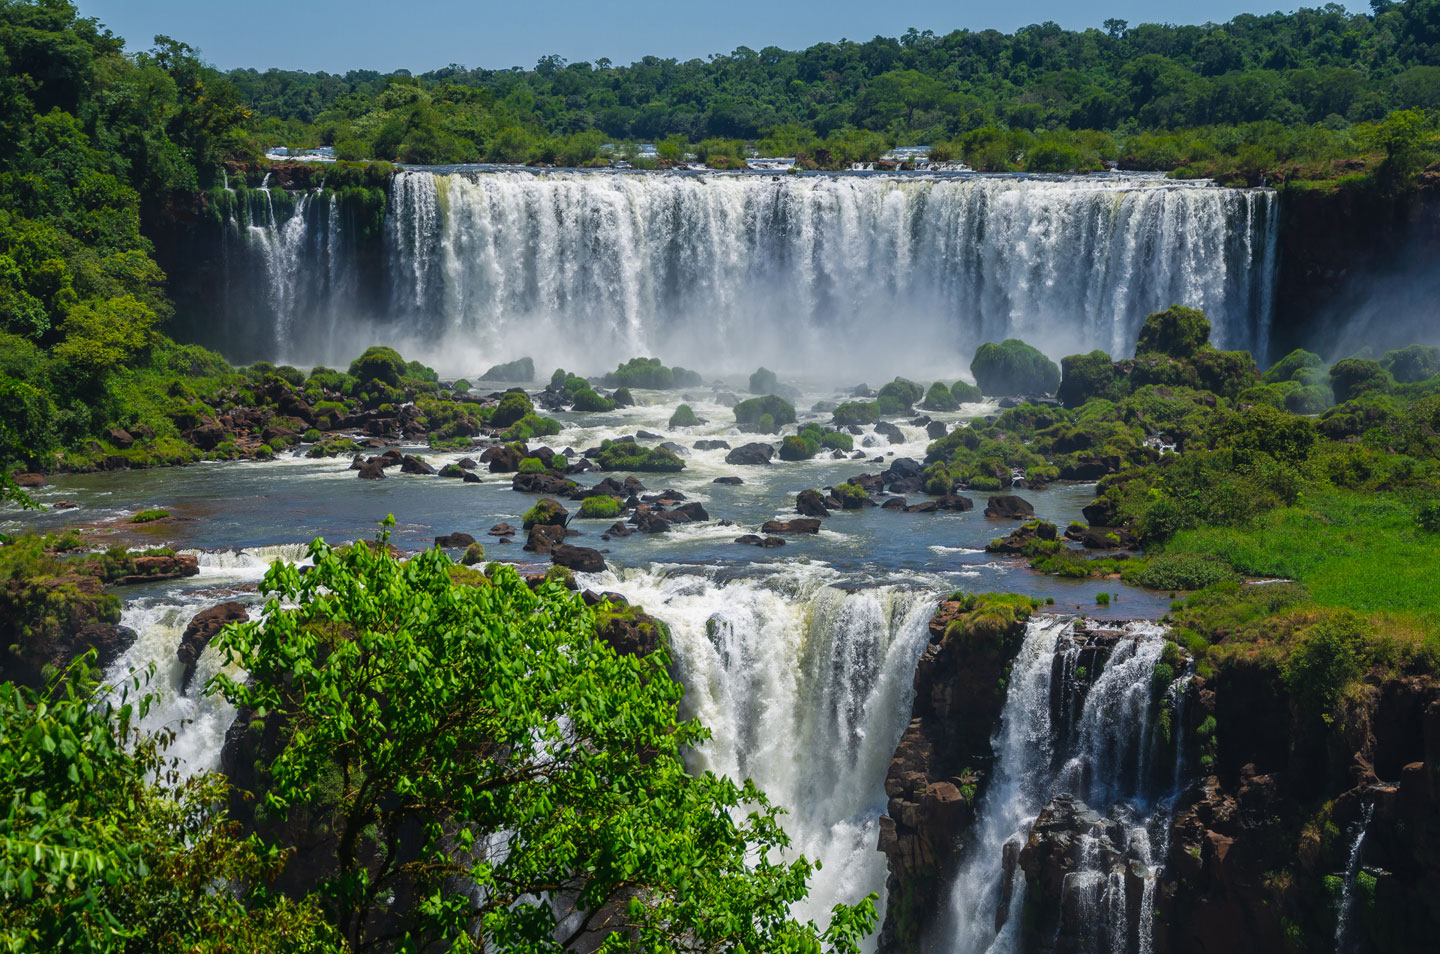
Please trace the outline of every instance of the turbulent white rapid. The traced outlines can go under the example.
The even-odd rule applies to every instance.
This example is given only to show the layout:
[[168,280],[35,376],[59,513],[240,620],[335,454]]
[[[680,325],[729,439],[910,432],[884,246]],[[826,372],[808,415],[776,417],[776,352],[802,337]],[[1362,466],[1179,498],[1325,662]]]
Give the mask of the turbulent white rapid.
[[884,779],[894,748],[909,717],[914,665],[925,645],[936,598],[921,586],[840,589],[833,572],[801,563],[778,574],[725,579],[680,568],[625,571],[603,583],[639,603],[670,627],[676,675],[685,686],[688,711],[712,730],[713,738],[695,754],[696,767],[755,781],[772,801],[790,811],[783,822],[795,852],[824,865],[812,880],[810,898],[796,913],[824,924],[834,903],[858,901],[871,891],[884,895],[885,858],[876,848],[879,816],[885,809]]
[[951,893],[950,923],[932,949],[958,954],[1014,954],[1021,951],[1062,950],[1093,954],[1150,954],[1157,870],[1164,859],[1168,812],[1177,782],[1178,738],[1171,738],[1170,726],[1179,724],[1181,692],[1173,670],[1162,669],[1163,629],[1151,623],[1131,623],[1122,631],[1080,636],[1074,622],[1056,616],[1032,619],[1011,673],[1006,701],[994,740],[996,766]]
[[1018,336],[1058,355],[1096,348],[1128,353],[1146,314],[1179,302],[1208,312],[1218,346],[1266,352],[1278,213],[1274,193],[1122,175],[1063,178],[622,174],[591,172],[470,171],[447,174],[410,169],[393,179],[378,260],[347,241],[330,192],[296,203],[289,218],[268,204],[249,211],[230,285],[225,323],[244,323],[239,345],[248,357],[303,362],[349,360],[358,340],[386,340],[457,373],[528,353],[592,374],[636,354],[655,354],[709,373],[767,366],[785,371],[920,373],[926,363],[951,368],[983,341]]

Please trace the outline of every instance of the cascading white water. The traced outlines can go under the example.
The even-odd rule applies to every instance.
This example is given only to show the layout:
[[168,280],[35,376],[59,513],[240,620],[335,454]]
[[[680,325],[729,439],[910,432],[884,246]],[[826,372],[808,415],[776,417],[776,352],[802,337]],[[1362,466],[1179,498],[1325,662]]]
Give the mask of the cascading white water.
[[[274,340],[272,357],[337,362],[350,357],[356,335],[401,345],[417,354],[478,367],[529,352],[591,373],[643,352],[707,371],[752,370],[758,364],[791,371],[822,367],[845,375],[870,371],[957,373],[980,342],[1017,336],[1058,355],[1096,348],[1127,355],[1145,315],[1176,302],[1202,308],[1212,317],[1217,345],[1265,352],[1268,341],[1277,214],[1275,194],[1132,175],[1063,178],[707,175],[497,172],[439,173],[408,169],[392,181],[382,254],[389,302],[363,301],[358,294],[327,306],[351,334],[332,335],[326,323],[310,327],[327,298],[309,286],[336,287],[336,250],[311,242],[316,260],[286,272],[298,286],[272,298],[272,315],[249,315],[253,334]],[[323,229],[324,217],[297,213],[302,229]],[[342,268],[362,267],[341,255]]]
[[[937,949],[964,954],[1011,954],[1026,948],[1024,909],[1028,887],[1023,857],[1038,820],[1047,812],[1072,827],[1075,856],[1060,888],[1066,911],[1055,918],[1072,931],[1068,943],[1079,951],[1150,952],[1154,887],[1165,844],[1151,845],[1152,834],[1163,838],[1173,791],[1156,795],[1147,761],[1152,749],[1153,678],[1164,647],[1161,627],[1134,622],[1104,655],[1073,642],[1073,621],[1043,616],[1028,623],[1024,643],[1012,667],[1006,701],[993,745],[997,760],[952,890],[950,922]],[[1139,917],[1132,920],[1126,874],[1141,868]],[[1098,675],[1083,672],[1082,658],[1103,667]]]
[[1355,902],[1355,889],[1360,871],[1365,839],[1374,811],[1374,803],[1368,803],[1364,806],[1362,819],[1356,824],[1356,833],[1349,852],[1337,919],[1334,946],[1335,954],[1348,954],[1353,945],[1351,934]]
[[783,821],[794,851],[824,865],[812,878],[810,896],[795,914],[825,924],[834,903],[853,903],[873,891],[884,897],[886,858],[877,850],[878,820],[886,805],[884,779],[896,744],[909,718],[914,666],[927,641],[936,597],[916,587],[887,587],[846,591],[830,585],[833,573],[799,563],[776,576],[725,580],[702,574],[648,570],[623,571],[619,578],[603,578],[604,587],[621,592],[670,626],[676,677],[685,685],[687,711],[712,730],[712,739],[694,754],[695,767],[755,781],[771,800],[790,811]]

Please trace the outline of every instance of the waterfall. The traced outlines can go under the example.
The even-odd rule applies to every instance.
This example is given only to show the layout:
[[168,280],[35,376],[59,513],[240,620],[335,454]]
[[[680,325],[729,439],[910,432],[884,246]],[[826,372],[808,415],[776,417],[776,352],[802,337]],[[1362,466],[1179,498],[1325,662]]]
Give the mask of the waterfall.
[[[1204,309],[1213,321],[1216,345],[1262,352],[1268,347],[1277,214],[1275,193],[1135,176],[1037,178],[1002,176],[781,176],[492,171],[441,173],[407,169],[392,180],[377,271],[351,251],[294,237],[249,243],[288,287],[232,319],[248,323],[229,332],[273,359],[342,362],[363,342],[386,341],[460,372],[529,353],[593,373],[640,353],[712,372],[774,368],[842,375],[931,371],[954,376],[982,341],[1021,336],[1057,356],[1097,348],[1128,355],[1146,314],[1177,302]],[[278,232],[297,220],[296,232],[329,232],[328,220],[310,209],[254,221],[253,228]],[[383,293],[361,295],[352,288],[361,272],[385,285]],[[254,296],[254,289],[231,288],[231,296]]]
[[1337,919],[1334,946],[1335,954],[1347,954],[1355,946],[1350,934],[1354,913],[1356,883],[1360,872],[1364,841],[1374,812],[1374,803],[1365,803],[1362,818],[1354,825],[1355,835],[1348,856]]
[[[1157,693],[1155,676],[1165,645],[1162,628],[1150,623],[1130,623],[1120,632],[1081,633],[1072,620],[1041,616],[1028,623],[1024,643],[1012,667],[1007,696],[993,744],[996,762],[952,889],[950,917],[940,949],[966,954],[1053,950],[1147,954],[1152,948],[1154,889],[1167,847],[1169,815],[1175,792],[1173,762],[1158,764],[1159,756],[1178,760],[1178,745],[1157,735],[1157,717],[1166,710],[1173,721],[1183,683],[1168,683]],[[1030,899],[1033,883],[1044,896]],[[1040,909],[1026,916],[1027,903]]]
[[884,780],[894,749],[909,718],[914,667],[926,643],[936,597],[915,587],[883,587],[846,591],[831,585],[830,571],[798,564],[774,576],[725,579],[716,574],[634,569],[604,580],[604,588],[619,591],[668,624],[676,677],[686,687],[685,711],[710,728],[713,737],[693,755],[693,768],[754,780],[773,802],[790,811],[781,821],[792,841],[791,851],[824,864],[812,877],[810,897],[794,911],[797,917],[827,924],[834,903],[854,903],[873,891],[884,897],[886,859],[877,849],[878,819],[886,807]]

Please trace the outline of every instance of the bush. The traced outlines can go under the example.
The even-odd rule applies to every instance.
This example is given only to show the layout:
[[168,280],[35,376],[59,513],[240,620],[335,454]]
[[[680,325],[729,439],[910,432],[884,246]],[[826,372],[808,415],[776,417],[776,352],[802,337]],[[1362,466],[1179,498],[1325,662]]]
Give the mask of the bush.
[[1229,564],[1218,558],[1210,555],[1162,554],[1150,558],[1131,581],[1146,588],[1161,590],[1196,590],[1224,581],[1236,579],[1237,575]]
[[1417,522],[1422,530],[1432,533],[1440,533],[1440,501],[1430,501],[1420,506],[1417,515]]
[[601,395],[589,387],[577,391],[574,395],[572,410],[579,412],[604,412],[614,410],[616,406],[614,401]]
[[129,522],[133,524],[141,524],[151,522],[169,517],[171,513],[162,509],[148,509],[140,512],[131,517]]
[[1412,345],[1402,349],[1388,352],[1381,357],[1379,364],[1397,383],[1412,383],[1426,380],[1440,374],[1440,347]]
[[509,427],[528,415],[532,415],[535,410],[529,396],[521,392],[511,392],[504,394],[490,419],[490,424],[495,427],[502,428]]
[[701,423],[688,404],[680,404],[669,419],[668,426],[672,428],[681,427],[692,427],[697,426]]
[[934,382],[927,391],[922,404],[922,409],[936,411],[952,411],[958,408],[960,403],[949,388],[941,382]]
[[763,431],[769,433],[777,427],[796,423],[796,412],[794,406],[787,401],[775,395],[767,395],[738,402],[733,409],[737,424],[759,426],[763,424],[762,419],[766,416],[771,417],[771,427],[767,429],[762,427]]
[[1169,357],[1183,360],[1191,357],[1210,340],[1211,326],[1204,313],[1198,310],[1178,305],[1173,305],[1166,310],[1149,315],[1143,325],[1136,344],[1135,357]]
[[656,389],[665,389],[700,386],[703,382],[699,374],[679,367],[671,368],[664,367],[658,358],[640,358],[636,357],[618,367],[616,371],[606,375],[603,382],[606,387],[636,387]]
[[891,382],[883,386],[878,393],[878,400],[883,401],[887,397],[892,398],[896,401],[907,411],[923,398],[925,394],[924,389],[914,382],[898,377]]
[[394,349],[383,346],[374,346],[369,348],[349,366],[348,374],[364,385],[375,380],[389,387],[397,387],[408,369],[404,360]]
[[1268,385],[1294,380],[1305,371],[1324,367],[1324,362],[1319,355],[1300,349],[1296,349],[1274,363],[1274,364],[1264,372],[1263,379]]
[[463,394],[471,391],[471,383],[467,380],[462,378],[456,380],[452,386],[452,390],[457,394]]
[[619,497],[609,496],[596,496],[585,498],[581,503],[578,515],[581,518],[613,519],[619,515],[622,509],[622,502]]
[[488,369],[482,376],[482,380],[491,381],[526,383],[532,382],[535,377],[535,368],[533,360],[528,356],[509,362],[495,365]]
[[518,472],[522,474],[533,474],[548,473],[548,469],[540,458],[532,457],[526,457],[521,460],[518,467]]
[[839,405],[834,412],[834,420],[837,425],[856,425],[873,424],[879,417],[877,404],[870,402],[846,402]]
[[502,438],[508,442],[524,442],[539,437],[554,436],[562,430],[560,423],[556,420],[531,414],[527,414],[502,433]]
[[1001,396],[1054,393],[1061,381],[1060,368],[1038,350],[1018,339],[1008,339],[1000,343],[985,343],[977,351],[970,369],[984,395]]
[[778,379],[775,373],[762,366],[749,377],[749,390],[751,394],[759,395],[776,394],[778,389]]
[[1062,379],[1055,396],[1068,408],[1077,408],[1094,398],[1115,402],[1125,399],[1129,392],[1129,381],[1127,375],[1122,374],[1106,352],[1097,349],[1087,354],[1070,355],[1062,359]]
[[684,462],[678,456],[663,448],[647,448],[628,441],[606,443],[595,457],[595,462],[602,470],[642,472],[678,472],[684,469]]
[[828,431],[821,434],[819,438],[820,445],[825,448],[833,450],[852,451],[854,446],[853,439],[850,434],[836,431]]
[[1373,630],[1359,615],[1350,610],[1340,610],[1313,625],[1303,633],[1296,647],[1282,665],[1282,676],[1287,688],[1307,710],[1330,721],[1349,687],[1359,679],[1365,668],[1368,643]]
[[979,403],[984,399],[979,387],[964,381],[957,381],[951,387],[951,393],[958,404],[973,403]]
[[787,461],[797,461],[813,459],[820,451],[820,444],[814,439],[807,436],[794,435],[785,437],[782,441],[779,451],[780,459]]
[[1348,402],[1368,392],[1388,393],[1391,389],[1391,379],[1378,362],[1369,359],[1349,358],[1338,362],[1331,367],[1330,372],[1331,387],[1337,402]]

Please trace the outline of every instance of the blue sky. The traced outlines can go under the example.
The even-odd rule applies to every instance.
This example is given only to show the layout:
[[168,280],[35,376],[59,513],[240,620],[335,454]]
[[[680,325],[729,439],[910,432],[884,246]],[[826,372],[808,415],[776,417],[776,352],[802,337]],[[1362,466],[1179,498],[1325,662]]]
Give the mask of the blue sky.
[[[701,3],[678,0],[547,0],[537,3],[484,0],[213,0],[76,0],[83,15],[95,17],[127,40],[131,49],[147,49],[158,32],[198,47],[206,60],[222,68],[253,66],[340,72],[352,68],[427,70],[453,63],[474,67],[533,66],[540,56],[556,52],[571,61],[608,57],[619,65],[649,54],[684,59],[728,52],[739,46],[801,48],[826,40],[866,40],[876,35],[897,36],[910,27],[944,33],[958,28],[1011,30],[1051,19],[1070,29],[1098,26],[1110,16],[1138,22],[1221,22],[1243,12],[1261,13],[1282,7],[1259,0],[1195,0],[1177,17],[1174,5],[1147,0],[1012,0],[1008,2],[898,3],[873,0],[824,0],[816,5],[784,0],[711,0]],[[1369,9],[1351,0],[1350,10]],[[1323,0],[1309,0],[1303,5],[1320,6]]]

